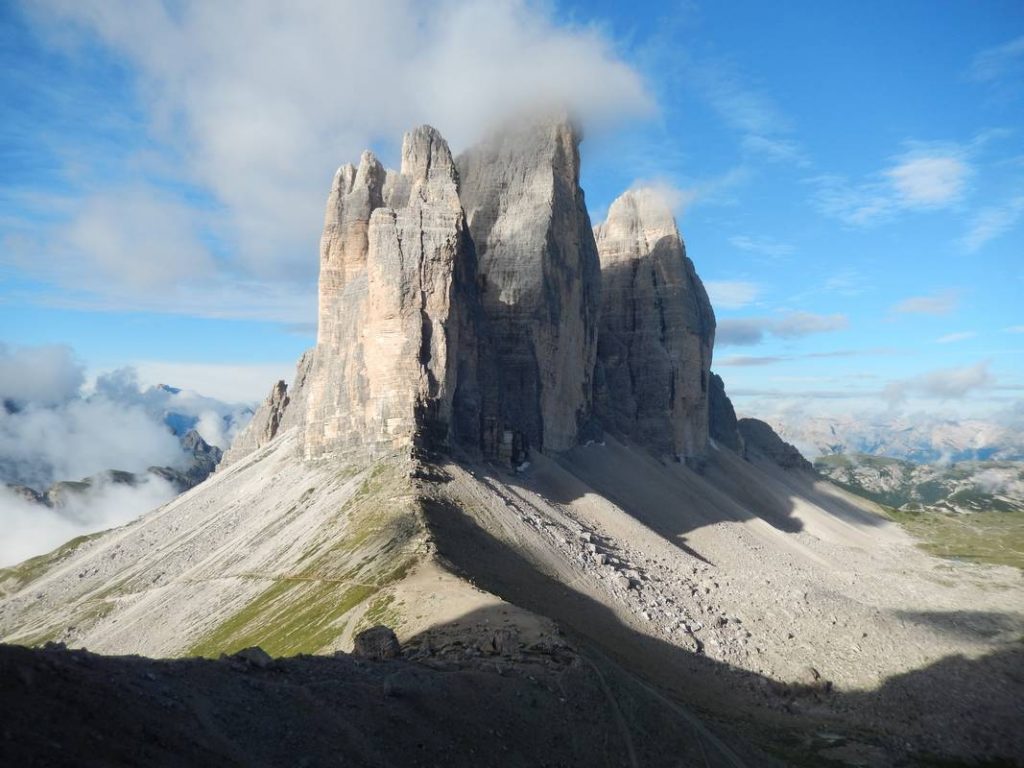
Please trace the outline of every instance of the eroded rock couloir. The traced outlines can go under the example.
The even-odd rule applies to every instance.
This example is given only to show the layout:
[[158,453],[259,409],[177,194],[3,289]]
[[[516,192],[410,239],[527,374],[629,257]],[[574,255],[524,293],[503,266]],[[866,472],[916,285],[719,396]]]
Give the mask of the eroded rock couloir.
[[607,220],[595,229],[602,273],[602,302],[598,357],[598,411],[603,425],[612,432],[664,454],[692,458],[704,452],[708,436],[708,386],[716,320],[708,296],[685,250],[670,208],[654,190],[629,190],[612,203]]

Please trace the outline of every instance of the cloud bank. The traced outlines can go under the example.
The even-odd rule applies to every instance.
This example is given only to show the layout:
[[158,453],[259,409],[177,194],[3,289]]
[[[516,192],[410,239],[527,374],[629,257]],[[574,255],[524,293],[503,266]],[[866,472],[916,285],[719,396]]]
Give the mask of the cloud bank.
[[[251,413],[246,406],[230,405],[192,392],[165,387],[141,387],[133,369],[121,369],[99,376],[90,389],[81,363],[67,346],[13,348],[0,345],[0,531],[0,566],[46,551],[72,537],[121,524],[174,497],[176,490],[163,479],[146,474],[149,466],[183,467],[188,459],[176,435],[194,427],[208,443],[224,448]],[[41,493],[57,481],[75,481],[117,469],[141,476],[136,485],[119,484],[100,477],[84,493],[67,495],[64,504],[52,508],[11,490],[8,485],[25,485]]]
[[78,536],[115,527],[127,522],[173,498],[178,493],[166,480],[153,476],[149,476],[136,486],[107,483],[91,488],[83,494],[69,497],[68,504],[57,509],[28,501],[10,490],[6,486],[0,485],[0,522],[3,526],[4,534],[0,539],[0,567],[10,566],[26,559],[49,551]]
[[322,211],[334,169],[372,146],[392,161],[402,132],[426,121],[434,125],[459,149],[512,112],[566,105],[591,126],[655,111],[647,84],[619,56],[611,40],[597,27],[568,25],[556,21],[547,5],[518,0],[447,0],[442,2],[314,0],[289,7],[265,0],[222,3],[146,0],[43,0],[25,8],[42,34],[73,57],[86,56],[95,44],[117,55],[133,74],[152,146],[144,167],[158,167],[163,177],[87,190],[85,199],[70,201],[71,218],[54,237],[23,254],[22,264],[31,264],[40,247],[58,260],[66,286],[81,286],[121,303],[200,313],[214,305],[222,313],[245,316],[259,308],[289,322],[310,320],[286,291],[267,306],[266,296],[252,295],[245,281],[283,280],[295,290],[311,290]]

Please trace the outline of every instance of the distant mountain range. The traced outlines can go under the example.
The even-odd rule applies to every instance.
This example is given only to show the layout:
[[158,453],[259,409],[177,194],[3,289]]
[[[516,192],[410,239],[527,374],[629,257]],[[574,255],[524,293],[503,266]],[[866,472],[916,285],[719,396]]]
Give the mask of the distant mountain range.
[[223,452],[215,446],[209,445],[193,428],[180,437],[180,443],[185,454],[188,458],[187,463],[177,466],[151,466],[143,473],[111,469],[76,480],[58,480],[42,491],[22,484],[6,483],[6,487],[16,495],[26,501],[59,510],[64,509],[73,500],[79,499],[108,486],[122,486],[134,488],[154,477],[167,481],[176,492],[180,493],[199,484],[214,472]]
[[883,414],[869,415],[776,417],[767,419],[783,439],[795,445],[808,457],[844,454],[863,454],[888,457],[919,463],[997,460],[1002,461],[1024,461],[1024,415],[1018,410],[1009,411],[1004,418],[952,420],[917,414],[890,417]]
[[948,464],[918,464],[905,460],[861,454],[821,456],[814,462],[815,469],[835,483],[855,493],[890,507],[906,511],[937,511],[963,513],[990,511],[1024,512],[1024,463],[1004,461],[965,461]]

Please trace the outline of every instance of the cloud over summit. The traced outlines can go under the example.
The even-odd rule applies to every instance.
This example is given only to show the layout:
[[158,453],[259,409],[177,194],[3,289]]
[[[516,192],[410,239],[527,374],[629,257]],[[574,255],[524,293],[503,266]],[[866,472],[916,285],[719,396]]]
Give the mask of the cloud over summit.
[[[564,105],[592,124],[655,111],[653,99],[640,74],[621,59],[612,43],[598,28],[557,23],[547,7],[519,0],[450,0],[438,4],[396,0],[371,3],[321,0],[288,7],[260,0],[233,3],[82,0],[45,0],[28,8],[36,26],[75,57],[96,43],[121,58],[132,74],[153,145],[147,149],[173,184],[144,176],[130,186],[97,187],[78,203],[66,233],[46,247],[66,249],[67,281],[72,282],[76,254],[127,294],[206,279],[229,274],[311,285],[315,269],[316,238],[333,169],[371,145],[389,159],[403,131],[423,122],[433,123],[457,149],[513,111]],[[219,209],[215,218],[205,216],[211,202]],[[241,305],[258,300],[243,295],[236,298]]]

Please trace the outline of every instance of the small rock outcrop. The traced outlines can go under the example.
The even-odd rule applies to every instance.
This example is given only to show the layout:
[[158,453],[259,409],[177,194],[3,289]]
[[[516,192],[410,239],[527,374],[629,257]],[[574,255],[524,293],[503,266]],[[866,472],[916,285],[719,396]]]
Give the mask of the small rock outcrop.
[[304,417],[304,412],[306,385],[312,361],[312,351],[306,351],[297,364],[295,378],[290,389],[284,381],[280,380],[273,385],[270,392],[258,408],[247,426],[237,435],[229,449],[225,451],[218,468],[224,469],[267,444],[283,430],[300,424]]
[[796,447],[782,440],[768,424],[758,419],[745,418],[739,420],[738,425],[744,444],[747,458],[754,458],[761,457],[773,462],[784,469],[793,469],[813,471],[813,465],[805,459]]
[[600,303],[600,267],[591,224],[579,182],[579,133],[569,120],[512,125],[457,158],[461,195],[478,262],[480,297],[502,385],[499,417],[504,425],[501,435],[506,450],[522,454],[525,448],[560,450],[572,447],[590,419]]
[[233,654],[231,658],[244,662],[250,666],[260,669],[265,669],[271,666],[273,659],[268,653],[258,646],[252,646],[241,650]]
[[743,441],[739,431],[738,422],[734,408],[726,393],[724,383],[721,377],[715,373],[711,373],[709,387],[709,437],[719,445],[730,449],[739,454],[743,455]]
[[378,661],[395,658],[401,655],[401,646],[393,630],[383,625],[378,625],[357,634],[354,639],[353,655],[361,658]]
[[595,229],[602,274],[602,302],[598,357],[598,403],[602,424],[612,432],[663,453],[679,457],[696,457],[705,450],[708,434],[708,387],[716,320],[708,296],[685,250],[670,208],[654,190],[640,189],[626,192],[611,204],[607,220]]

